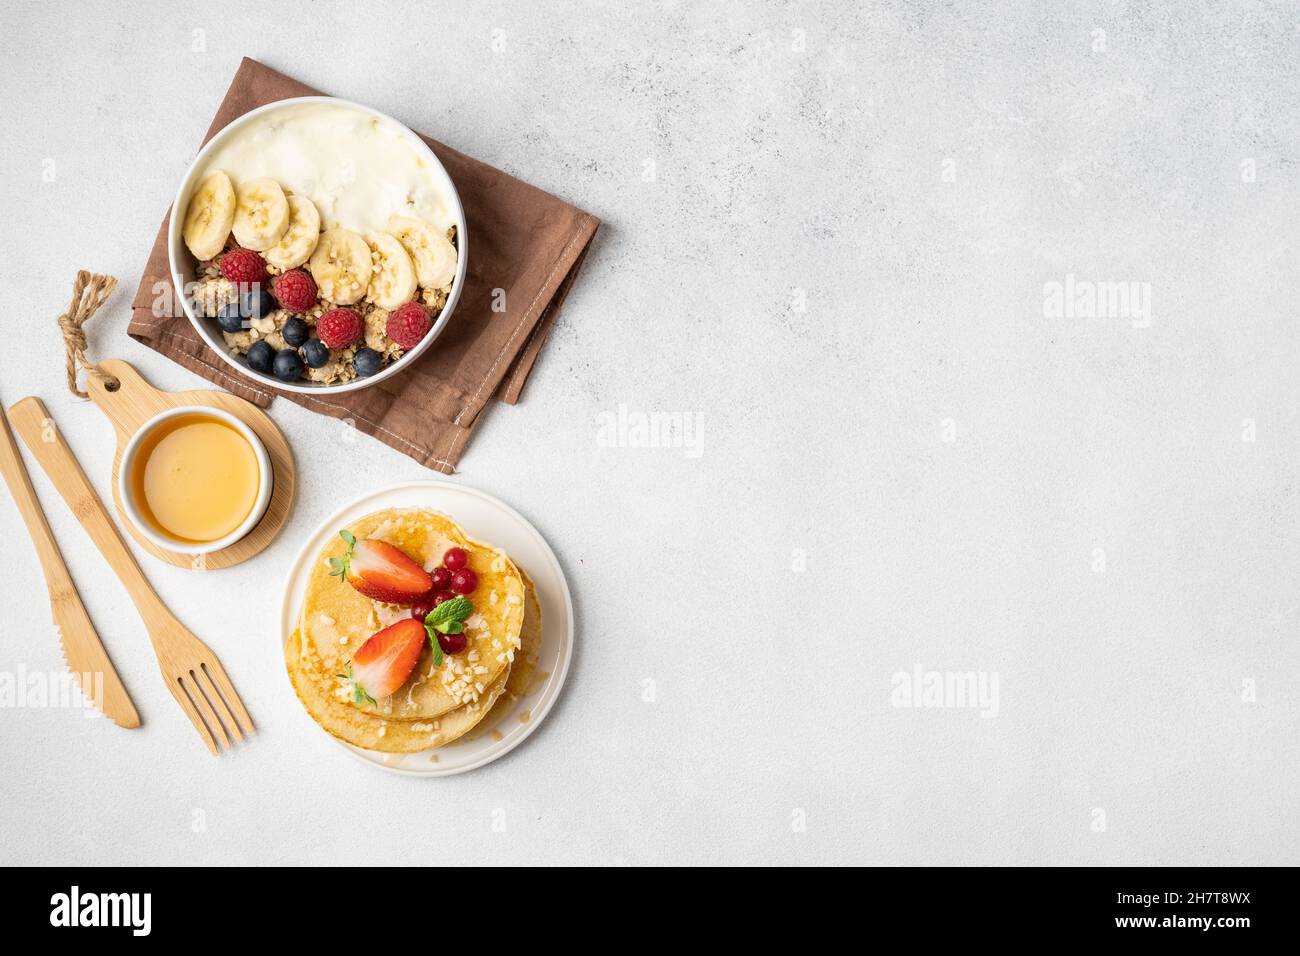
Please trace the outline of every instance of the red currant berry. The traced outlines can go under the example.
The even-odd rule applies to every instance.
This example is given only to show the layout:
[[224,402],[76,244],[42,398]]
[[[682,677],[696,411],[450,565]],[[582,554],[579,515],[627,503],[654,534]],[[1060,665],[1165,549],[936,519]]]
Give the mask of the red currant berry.
[[432,586],[432,590],[437,591],[446,590],[450,588],[452,580],[452,572],[444,567],[440,567],[431,572]]
[[444,556],[444,564],[446,568],[454,572],[463,568],[467,565],[469,557],[468,552],[464,549],[455,547],[448,550]]
[[415,603],[411,609],[411,618],[422,621],[432,610],[436,606],[431,598],[426,597]]
[[457,596],[451,590],[446,590],[434,593],[432,600],[432,606],[436,608],[437,606],[446,601],[454,599]]
[[438,641],[443,651],[447,654],[455,654],[464,650],[467,645],[467,638],[464,633],[450,634],[440,633],[438,635]]
[[473,592],[477,588],[478,581],[476,573],[469,569],[465,568],[456,572],[453,576],[452,583],[452,590],[463,595]]

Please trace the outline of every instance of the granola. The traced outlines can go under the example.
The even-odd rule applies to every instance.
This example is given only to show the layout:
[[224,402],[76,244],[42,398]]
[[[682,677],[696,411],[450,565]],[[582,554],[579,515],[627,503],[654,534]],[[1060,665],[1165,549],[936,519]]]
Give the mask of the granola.
[[[307,343],[292,344],[285,336],[284,327],[292,318],[302,321],[308,331],[308,341],[320,341],[313,334],[323,314],[337,307],[318,296],[308,308],[295,312],[274,301],[275,276],[285,274],[267,263],[265,269],[271,293],[261,290],[262,283],[236,283],[223,274],[222,264],[227,254],[238,246],[232,245],[217,256],[200,264],[192,296],[194,307],[201,316],[218,321],[228,354],[247,359],[255,343],[263,342],[276,354],[288,349],[302,351]],[[362,319],[363,335],[360,342],[329,349],[324,361],[316,365],[303,359],[300,378],[315,384],[330,385],[350,382],[361,374],[356,364],[357,353],[367,349],[377,354],[379,369],[400,360],[407,350],[388,334],[393,311],[379,306],[368,292],[362,299],[348,307]],[[426,308],[430,327],[445,308],[450,292],[450,288],[417,287],[413,300]],[[448,242],[455,243],[456,231],[454,226],[447,231]],[[233,313],[239,317],[237,330],[235,326]],[[381,266],[374,262],[371,269],[378,270]]]

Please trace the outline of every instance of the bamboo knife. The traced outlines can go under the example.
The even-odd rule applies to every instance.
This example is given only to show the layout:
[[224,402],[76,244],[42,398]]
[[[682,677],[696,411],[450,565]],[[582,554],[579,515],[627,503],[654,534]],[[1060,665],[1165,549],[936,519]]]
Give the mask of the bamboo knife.
[[141,721],[128,693],[116,672],[86,611],[59,550],[19,452],[5,415],[0,411],[0,469],[32,539],[46,579],[53,616],[66,664],[81,687],[82,693],[121,728],[137,728]]

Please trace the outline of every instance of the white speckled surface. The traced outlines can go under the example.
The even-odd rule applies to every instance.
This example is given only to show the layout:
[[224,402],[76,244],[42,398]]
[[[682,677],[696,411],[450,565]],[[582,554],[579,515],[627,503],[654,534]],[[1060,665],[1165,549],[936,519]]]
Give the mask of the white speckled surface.
[[[263,4],[141,4],[141,14],[49,2],[6,5],[0,16],[6,143],[0,162],[7,345],[0,353],[0,399],[42,396],[105,497],[110,459],[107,423],[64,391],[55,324],[78,266],[117,274],[127,287],[92,331],[92,355],[129,359],[162,388],[196,387],[200,381],[126,338],[127,305],[158,222],[242,55],[375,107],[589,209],[606,222],[520,406],[492,410],[455,479],[501,495],[546,533],[570,573],[579,615],[578,652],[565,694],[543,729],[505,760],[458,779],[391,778],[348,759],[305,723],[281,673],[273,625],[282,571],[304,533],[343,500],[424,470],[377,442],[340,443],[338,425],[284,402],[272,410],[298,454],[300,503],[282,539],[253,563],[202,577],[141,558],[171,607],[218,650],[261,727],[256,740],[229,759],[210,759],[165,692],[133,609],[41,474],[33,475],[87,602],[148,725],[131,734],[67,709],[0,709],[0,856],[17,863],[354,863],[360,846],[377,862],[1296,863],[1300,858],[1297,608],[1297,160],[1296,10],[1286,5],[948,4],[646,4],[611,21],[586,4],[367,5],[285,3],[275,31],[256,29]],[[0,673],[60,668],[40,575],[14,508],[2,504]],[[893,707],[892,675],[913,669],[997,672],[998,712]],[[1045,316],[1044,284],[1082,280],[1150,284],[1150,320]],[[619,409],[690,414],[698,449],[606,447],[598,424]]]

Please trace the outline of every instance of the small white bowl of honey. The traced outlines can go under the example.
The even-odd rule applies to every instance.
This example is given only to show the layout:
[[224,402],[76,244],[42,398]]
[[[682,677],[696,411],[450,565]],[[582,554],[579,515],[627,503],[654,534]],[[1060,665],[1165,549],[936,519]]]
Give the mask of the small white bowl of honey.
[[146,421],[127,442],[118,470],[118,490],[125,514],[142,536],[165,551],[183,554],[208,554],[230,546],[247,535],[262,518],[270,502],[273,482],[272,466],[266,448],[250,427],[229,412],[209,406],[182,406],[163,412]]

